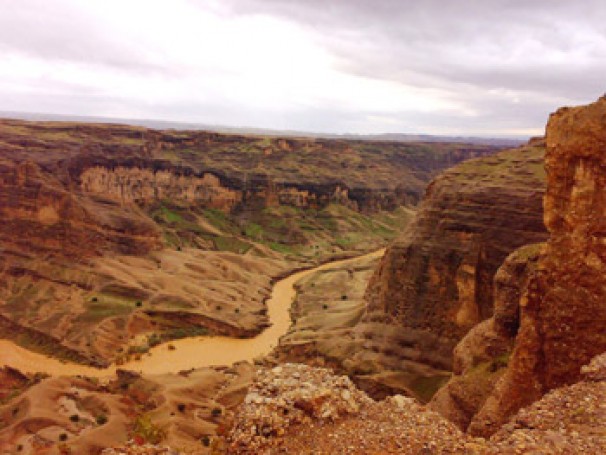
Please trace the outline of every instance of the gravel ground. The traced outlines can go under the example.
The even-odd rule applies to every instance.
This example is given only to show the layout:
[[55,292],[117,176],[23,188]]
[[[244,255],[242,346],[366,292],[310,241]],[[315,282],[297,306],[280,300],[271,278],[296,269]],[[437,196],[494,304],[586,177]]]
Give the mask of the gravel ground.
[[[347,377],[334,375],[330,370],[298,364],[285,364],[272,368],[260,368],[244,402],[235,413],[232,427],[222,444],[214,445],[214,453],[247,454],[465,454],[473,455],[514,454],[606,454],[606,355],[602,355],[583,369],[584,379],[579,383],[549,392],[541,400],[522,410],[490,440],[468,436],[444,418],[409,398],[397,395],[380,402],[374,401],[357,389]],[[177,453],[167,448],[130,444],[121,449],[105,449],[102,455],[170,455]]]

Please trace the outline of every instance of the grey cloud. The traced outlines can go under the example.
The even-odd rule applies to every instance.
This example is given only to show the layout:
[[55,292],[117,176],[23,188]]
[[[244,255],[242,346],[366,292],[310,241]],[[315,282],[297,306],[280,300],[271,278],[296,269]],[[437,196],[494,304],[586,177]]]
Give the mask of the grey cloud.
[[78,5],[67,1],[29,0],[4,0],[0,17],[0,51],[18,53],[46,60],[60,60],[78,63],[103,65],[131,71],[163,71],[163,69],[153,61],[152,55],[141,48],[140,43],[126,41],[123,36],[115,36],[103,27],[94,16]]
[[[394,132],[434,132],[440,128],[447,133],[471,131],[477,134],[542,127],[549,113],[562,104],[582,103],[594,99],[606,90],[603,77],[606,72],[606,4],[601,0],[490,0],[220,0],[225,17],[262,14],[287,20],[306,29],[317,43],[331,54],[342,72],[378,80],[393,81],[422,89],[435,89],[445,98],[464,109],[424,113],[412,106],[403,106],[400,112],[352,112],[332,106],[315,106],[305,109],[285,106],[282,113],[259,106],[257,110],[245,106],[221,104],[219,97],[205,105],[179,101],[147,104],[131,99],[112,98],[105,92],[98,94],[85,84],[45,86],[43,81],[31,88],[32,99],[3,90],[0,82],[0,94],[5,108],[94,115],[127,111],[151,118],[199,121],[204,123],[335,132],[366,132],[369,116],[388,117],[395,122],[392,127]],[[138,77],[148,72],[165,74],[171,83],[179,83],[180,73],[190,70],[166,64],[165,56],[151,45],[114,34],[88,10],[84,1],[4,0],[0,17],[0,56],[15,53],[28,55],[46,62],[57,60],[102,66]],[[209,8],[208,0],[186,0],[201,10]],[[143,10],[140,18],[133,18],[133,27],[146,16]]]
[[606,5],[600,0],[573,2],[561,0],[541,1],[497,0],[490,1],[474,0],[445,1],[441,0],[414,1],[410,0],[336,1],[308,0],[304,2],[292,0],[230,0],[233,11],[240,14],[262,13],[282,16],[319,31],[328,47],[339,57],[343,69],[363,76],[401,82],[421,87],[438,87],[458,92],[457,84],[468,84],[483,90],[501,89],[525,92],[529,91],[553,97],[554,101],[584,102],[604,92],[603,76],[606,72]]

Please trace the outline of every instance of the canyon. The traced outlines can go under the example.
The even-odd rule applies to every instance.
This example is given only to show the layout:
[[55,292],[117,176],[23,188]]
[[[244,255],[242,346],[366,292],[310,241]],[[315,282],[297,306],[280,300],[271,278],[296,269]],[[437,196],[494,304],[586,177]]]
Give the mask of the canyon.
[[542,200],[545,193],[544,142],[536,138],[529,145],[462,163],[444,172],[430,184],[414,218],[401,235],[393,241],[380,261],[318,274],[313,280],[302,281],[293,312],[294,326],[282,341],[277,358],[283,361],[305,362],[314,365],[328,365],[353,378],[357,385],[377,399],[399,392],[426,402],[449,379],[453,365],[453,348],[477,324],[493,315],[493,278],[504,259],[519,246],[545,240],[548,234],[543,224]]
[[[42,351],[51,344],[54,355],[95,366],[126,362],[108,377],[52,377],[5,367],[0,373],[7,386],[0,389],[0,450],[100,453],[159,453],[268,453],[317,451],[321,453],[602,453],[605,449],[605,384],[603,205],[606,97],[588,106],[561,109],[550,116],[545,138],[535,138],[520,148],[499,151],[458,144],[429,150],[427,144],[389,144],[284,138],[239,137],[202,132],[162,132],[132,127],[6,122],[7,138],[1,155],[4,215],[33,239],[29,242],[2,228],[2,313],[6,334],[21,345]],[[266,299],[283,281],[292,286],[282,308],[284,333],[272,353],[227,366],[135,372],[137,363],[154,362],[154,345],[166,351],[165,364],[183,351],[173,330],[188,328],[184,336],[208,334],[245,338],[267,333],[272,319]],[[82,315],[82,308],[93,309],[99,318],[85,329],[96,337],[76,341],[65,334],[78,329],[69,313]],[[68,309],[54,320],[41,321],[59,296]],[[152,349],[127,358],[118,353],[134,340]],[[331,161],[328,169],[311,167],[311,155]],[[390,242],[384,254],[366,254]],[[7,158],[18,148],[24,159]],[[110,345],[118,332],[125,340]],[[285,312],[296,289],[289,317]],[[63,147],[77,140],[86,145]]]
[[209,334],[248,338],[258,334],[269,325],[265,303],[273,282],[289,272],[337,258],[366,253],[382,247],[410,218],[412,211],[402,206],[417,202],[426,183],[443,168],[464,159],[494,153],[496,147],[468,144],[416,144],[243,136],[194,131],[161,131],[129,126],[1,120],[0,125],[0,213],[5,221],[0,228],[0,323],[3,335],[32,350],[101,367],[139,357],[157,344],[184,337]]

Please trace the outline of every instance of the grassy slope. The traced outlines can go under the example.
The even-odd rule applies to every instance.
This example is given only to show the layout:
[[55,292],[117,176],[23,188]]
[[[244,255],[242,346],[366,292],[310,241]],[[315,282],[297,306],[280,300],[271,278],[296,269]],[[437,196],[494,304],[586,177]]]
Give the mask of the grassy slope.
[[341,205],[332,204],[322,209],[306,209],[287,206],[270,207],[255,211],[231,214],[212,209],[199,209],[181,206],[166,200],[149,208],[150,216],[161,226],[167,247],[177,249],[188,247],[199,247],[243,254],[250,252],[261,255],[270,250],[284,255],[287,259],[297,261],[320,260],[332,255],[352,254],[378,248],[394,238],[409,221],[414,212],[409,208],[401,207],[391,212],[384,211],[373,214],[363,214]]

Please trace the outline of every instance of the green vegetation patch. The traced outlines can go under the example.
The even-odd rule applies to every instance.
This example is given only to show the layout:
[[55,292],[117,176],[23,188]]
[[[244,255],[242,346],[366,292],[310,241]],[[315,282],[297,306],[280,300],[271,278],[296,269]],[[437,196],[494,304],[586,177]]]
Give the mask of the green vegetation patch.
[[435,393],[443,386],[447,383],[451,376],[452,375],[437,375],[425,377],[420,376],[413,380],[410,385],[412,390],[424,404],[429,402]]
[[152,444],[158,444],[166,438],[166,431],[162,428],[153,422],[151,418],[147,413],[138,417],[135,421],[133,428],[133,433],[135,441],[146,442]]
[[211,225],[224,232],[234,232],[235,227],[229,218],[227,214],[220,210],[216,209],[204,209],[203,212],[204,217],[208,220]]
[[127,315],[135,311],[137,299],[111,294],[95,294],[89,301],[85,303],[85,312],[78,317],[79,322],[97,322],[107,318]]
[[245,230],[245,235],[248,237],[253,239],[258,240],[262,239],[264,230],[263,227],[255,223],[250,223],[246,225]]
[[164,222],[175,224],[183,222],[183,217],[178,213],[174,211],[163,205],[151,215],[155,219],[161,218]]
[[217,249],[221,251],[228,251],[240,254],[244,254],[252,248],[251,244],[240,240],[234,237],[219,236],[214,238],[213,241]]

